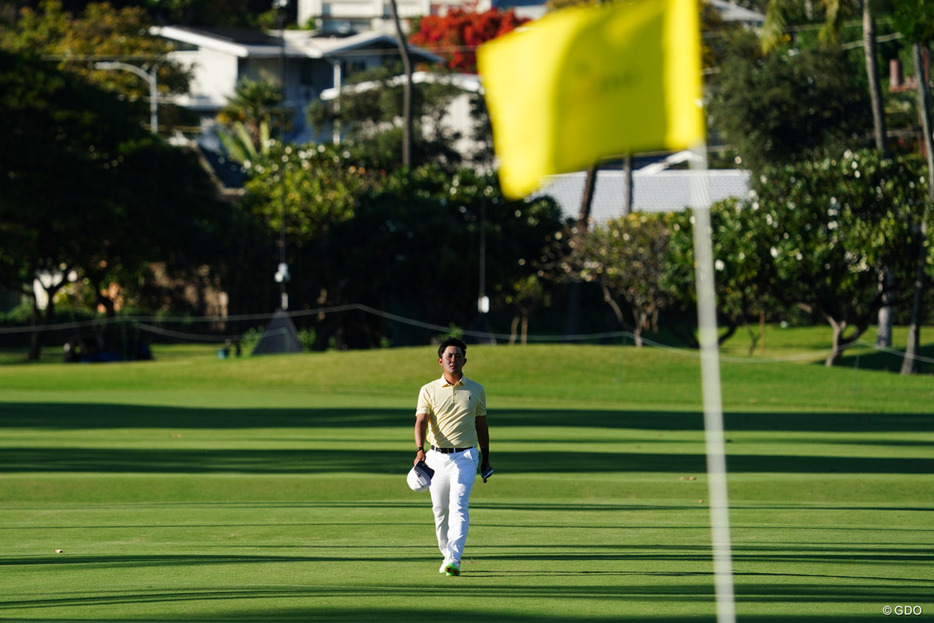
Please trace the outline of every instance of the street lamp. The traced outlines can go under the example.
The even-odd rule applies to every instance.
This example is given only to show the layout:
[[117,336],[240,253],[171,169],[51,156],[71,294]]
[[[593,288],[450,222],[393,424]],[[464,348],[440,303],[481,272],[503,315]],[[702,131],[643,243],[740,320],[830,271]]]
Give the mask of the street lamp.
[[147,72],[141,68],[130,64],[114,61],[94,63],[95,69],[106,70],[122,70],[131,72],[143,79],[148,84],[150,93],[150,126],[153,134],[158,134],[158,119],[157,78],[155,70],[151,73]]

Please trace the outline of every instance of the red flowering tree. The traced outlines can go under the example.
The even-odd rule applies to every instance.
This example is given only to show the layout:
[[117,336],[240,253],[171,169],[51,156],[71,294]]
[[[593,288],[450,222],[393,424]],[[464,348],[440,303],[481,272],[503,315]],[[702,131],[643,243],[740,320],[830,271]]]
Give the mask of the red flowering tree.
[[452,8],[444,16],[434,15],[422,17],[418,22],[417,29],[409,38],[410,43],[431,51],[446,59],[448,68],[465,73],[476,73],[476,50],[479,45],[511,31],[530,20],[516,16],[514,10],[502,11],[496,8],[480,13],[476,11],[475,6],[469,6],[465,8]]

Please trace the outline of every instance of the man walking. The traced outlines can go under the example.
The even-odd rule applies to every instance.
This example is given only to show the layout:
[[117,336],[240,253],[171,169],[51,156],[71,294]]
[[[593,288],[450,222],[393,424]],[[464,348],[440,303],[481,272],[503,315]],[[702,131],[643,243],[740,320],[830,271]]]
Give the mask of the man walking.
[[[467,346],[460,340],[451,337],[441,344],[438,351],[438,362],[443,371],[441,378],[424,385],[419,392],[414,433],[416,448],[415,464],[422,459],[434,472],[430,487],[438,544],[444,560],[439,572],[452,576],[458,576],[469,525],[468,505],[479,462],[485,480],[492,471],[489,459],[489,435],[486,416],[486,399],[484,387],[463,376]],[[426,434],[431,449],[426,453],[424,449]]]

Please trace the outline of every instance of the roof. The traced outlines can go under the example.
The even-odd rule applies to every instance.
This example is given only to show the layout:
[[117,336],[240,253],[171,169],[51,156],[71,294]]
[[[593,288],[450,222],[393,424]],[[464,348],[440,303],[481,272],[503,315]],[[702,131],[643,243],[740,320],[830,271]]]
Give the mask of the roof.
[[[699,176],[706,180],[706,186],[710,204],[729,197],[745,198],[749,191],[749,172],[740,170],[711,170],[707,171],[669,170],[658,172],[636,170],[633,174],[633,211],[664,212],[684,210],[692,205],[691,189],[692,181]],[[591,210],[591,221],[602,223],[622,216],[625,193],[623,171],[602,169],[598,175]],[[549,176],[545,185],[532,196],[550,195],[558,202],[565,218],[577,219],[584,188],[586,171],[568,174]]]
[[[738,22],[758,27],[762,25],[765,18],[763,14],[740,6],[731,1],[725,0],[706,0],[706,2],[719,11],[722,19],[728,22]],[[492,7],[505,11],[512,9],[521,17],[526,17],[532,19],[538,19],[548,12],[547,2],[543,0],[491,0]]]
[[[314,36],[313,31],[290,31],[286,30],[285,36],[289,44],[306,51],[307,55],[313,57],[319,57],[349,55],[362,52],[372,52],[389,48],[395,50],[399,49],[396,37],[380,32],[370,31],[344,37],[336,36]],[[430,62],[443,63],[444,59],[426,50],[409,44],[408,49],[410,53]]]
[[[482,92],[479,76],[472,74],[439,74],[431,72],[418,71],[412,73],[412,80],[413,84],[430,83],[448,84],[459,88],[464,91],[475,92]],[[345,93],[359,93],[383,87],[383,83],[379,81],[366,81],[354,84],[342,86],[340,90]],[[338,88],[330,88],[322,91],[320,95],[321,99],[327,101],[335,99],[338,95]],[[390,86],[397,86],[403,84],[405,77],[400,75],[392,78],[388,81]]]
[[[151,29],[152,34],[200,48],[209,49],[242,58],[248,57],[259,58],[277,57],[284,52],[287,57],[308,58],[319,58],[375,52],[398,47],[396,38],[380,32],[367,32],[345,37],[328,36],[324,37],[315,36],[311,30],[286,30],[282,32],[283,40],[279,36],[279,31],[266,32],[246,29],[204,28],[195,29],[177,26],[156,26]],[[423,49],[409,45],[410,52],[421,59],[431,62],[442,63],[443,59]]]
[[149,31],[154,35],[196,47],[220,52],[241,58],[250,57],[264,57],[277,56],[283,52],[288,56],[305,56],[303,52],[292,49],[287,45],[281,50],[279,37],[260,31],[241,29],[205,28],[195,29],[177,26],[154,26]]
[[719,11],[723,20],[728,21],[745,23],[751,25],[760,26],[764,23],[765,17],[763,14],[740,6],[732,2],[724,0],[706,0],[706,2]]

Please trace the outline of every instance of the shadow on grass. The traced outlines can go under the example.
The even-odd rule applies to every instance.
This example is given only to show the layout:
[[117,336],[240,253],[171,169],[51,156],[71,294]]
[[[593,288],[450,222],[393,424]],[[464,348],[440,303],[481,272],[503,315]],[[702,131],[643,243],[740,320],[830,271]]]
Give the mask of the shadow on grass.
[[[841,366],[864,370],[887,371],[899,374],[903,360],[903,352],[896,353],[876,350],[868,354],[844,354],[839,361]],[[919,348],[918,356],[924,359],[919,364],[919,374],[934,374],[934,364],[928,362],[934,359],[934,343]]]
[[[290,608],[274,608],[256,612],[230,614],[225,613],[224,617],[188,615],[134,618],[127,621],[147,621],[151,622],[188,621],[195,623],[202,621],[263,621],[271,623],[283,621],[317,621],[331,623],[410,623],[414,620],[434,620],[429,617],[438,617],[438,610],[415,607],[393,611],[374,609],[346,608],[336,609],[330,608],[312,609]],[[716,621],[716,616],[627,615],[599,616],[583,614],[577,617],[538,615],[518,615],[510,613],[465,610],[460,608],[457,614],[457,619],[503,623],[571,623],[585,621],[595,623],[618,623],[655,621],[663,623],[703,623]],[[753,616],[738,616],[739,623],[814,623],[849,622],[853,620],[853,615],[828,616],[812,615],[759,615]],[[37,623],[81,623],[112,622],[113,618],[54,618],[46,619],[29,617],[29,621]],[[866,617],[881,618],[881,606],[874,610],[867,609]],[[251,598],[248,594],[242,598]]]
[[[203,449],[185,450],[105,449],[47,447],[7,448],[3,450],[0,473],[31,472],[162,473],[189,473],[316,474],[327,473],[398,474],[409,452],[394,450],[254,450],[244,449],[222,450]],[[535,473],[607,473],[618,472],[705,473],[707,463],[701,443],[697,453],[607,453],[527,451],[497,454],[496,467],[504,474]],[[728,455],[728,469],[733,473],[929,474],[934,472],[934,459],[759,455],[732,455]]]
[[[341,428],[370,427],[410,427],[414,419],[414,409],[385,409],[317,408],[224,409],[87,403],[18,403],[0,402],[0,428],[59,429],[64,430],[153,428],[162,429]],[[725,413],[725,426],[728,431],[850,432],[934,432],[934,418],[929,412],[913,413],[857,414],[851,413]],[[702,412],[684,411],[532,410],[505,409],[492,412],[489,417],[491,426],[528,427],[569,427],[679,431],[702,431],[704,426]]]
[[[0,429],[24,428],[54,437],[57,431],[102,430],[100,447],[63,447],[53,444],[6,445],[0,465],[0,473],[31,472],[187,473],[263,473],[267,474],[338,473],[396,474],[408,457],[409,448],[392,441],[382,443],[370,441],[358,448],[337,449],[325,438],[316,439],[314,431],[326,428],[345,429],[382,427],[408,429],[414,417],[408,409],[209,409],[96,404],[0,403]],[[600,429],[631,429],[698,432],[696,451],[668,452],[662,439],[656,444],[640,443],[647,451],[627,452],[587,452],[579,442],[569,447],[574,451],[543,451],[531,440],[518,446],[522,449],[496,456],[496,465],[502,473],[670,472],[679,473],[703,473],[706,469],[701,414],[689,412],[577,411],[508,410],[490,415],[491,427],[593,427],[598,442]],[[741,413],[726,416],[729,431],[810,432],[842,433],[855,432],[933,432],[934,421],[929,414],[761,414]],[[934,458],[745,454],[729,452],[727,465],[731,472],[784,473],[934,474]],[[173,448],[166,438],[168,432],[188,429],[239,430],[270,429],[308,429],[308,449],[252,448],[248,447],[222,448],[212,441],[195,448],[185,447]],[[154,429],[153,448],[107,448],[106,431],[115,429]]]
[[[554,545],[478,546],[471,548],[477,558],[471,558],[468,576],[472,578],[495,577],[565,576],[583,578],[589,575],[648,576],[690,576],[709,577],[709,573],[698,570],[697,564],[706,565],[711,557],[709,545],[619,544],[584,545],[559,543]],[[351,564],[376,568],[388,562],[402,560],[430,565],[437,563],[435,553],[427,554],[422,546],[322,545],[304,545],[290,548],[291,554],[220,554],[116,555],[0,556],[0,566],[9,569],[20,567],[43,567],[63,570],[74,567],[85,569],[130,569],[154,567],[187,567],[226,565],[304,564]],[[907,586],[928,593],[934,586],[934,579],[875,578],[855,575],[851,577],[840,576],[839,570],[857,563],[863,565],[903,565],[906,572],[910,566],[925,570],[934,560],[934,556],[924,545],[892,547],[860,546],[839,546],[829,551],[799,550],[794,543],[764,548],[735,546],[732,558],[737,567],[738,585],[752,578],[802,578],[812,582],[849,580],[856,581],[886,580],[903,589]],[[688,566],[681,572],[662,571],[654,572],[626,570],[626,566],[637,562],[680,563]],[[818,569],[813,565],[823,565],[822,569],[805,573],[755,572],[741,571],[761,567],[764,562],[772,569]],[[755,593],[755,584],[746,584],[745,593]],[[497,570],[485,569],[492,564]]]
[[[710,556],[707,545],[632,544],[594,544],[515,546],[515,551],[502,552],[503,546],[482,547],[474,568],[458,579],[440,578],[432,571],[437,558],[407,550],[404,559],[431,567],[431,579],[405,576],[372,576],[365,585],[328,583],[302,585],[288,570],[317,565],[352,564],[371,569],[398,557],[398,547],[327,545],[298,548],[293,555],[198,554],[1,557],[0,567],[34,566],[48,573],[79,570],[163,567],[215,567],[219,565],[257,565],[257,584],[165,588],[109,586],[79,591],[58,590],[45,594],[6,596],[0,603],[0,618],[27,614],[30,621],[45,612],[82,613],[82,617],[48,617],[48,621],[112,621],[117,619],[97,612],[133,610],[120,621],[361,621],[388,622],[432,619],[446,606],[460,618],[520,623],[663,621],[673,623],[714,620],[713,614],[697,615],[713,609],[713,578],[707,569]],[[853,621],[853,611],[865,609],[865,616],[881,617],[882,605],[917,603],[934,588],[934,580],[839,574],[851,571],[853,563],[890,565],[894,562],[928,566],[933,558],[921,543],[916,547],[876,547],[857,543],[841,545],[831,552],[810,551],[792,542],[771,547],[736,547],[735,594],[740,621],[814,622]],[[742,616],[746,604],[761,611],[764,606],[777,612],[768,616]],[[576,615],[542,614],[550,602]],[[828,603],[848,614],[785,614],[828,610]],[[604,615],[608,601],[619,604],[618,614]],[[263,565],[280,565],[272,576],[264,572]],[[646,570],[645,562],[659,563],[657,568],[676,571]],[[769,571],[748,572],[755,567],[766,565]],[[802,569],[806,572],[780,572],[775,569]],[[680,610],[691,615],[671,615],[672,610]],[[665,614],[644,614],[656,608]]]
[[[666,585],[653,582],[608,586],[603,584],[564,586],[543,586],[533,578],[517,574],[507,585],[493,584],[473,575],[424,586],[403,586],[389,582],[360,586],[317,585],[313,586],[234,587],[227,589],[132,590],[122,589],[101,590],[95,594],[62,592],[32,599],[5,601],[0,607],[0,612],[30,611],[29,621],[113,621],[112,617],[36,618],[38,611],[53,609],[79,610],[133,607],[138,614],[125,621],[265,621],[390,622],[437,619],[440,611],[452,611],[450,604],[457,604],[455,619],[521,623],[663,621],[669,623],[713,621],[713,591],[709,577]],[[865,616],[881,617],[884,604],[917,603],[929,586],[895,586],[882,582],[848,586],[799,582],[774,586],[762,579],[738,583],[735,590],[739,622],[824,622],[853,620],[852,609],[866,607]],[[743,604],[772,604],[776,610],[803,612],[833,604],[850,613],[838,615],[792,614],[742,616]],[[564,609],[573,604],[576,615],[521,614],[496,608],[497,604],[538,603],[536,611],[559,599]],[[605,609],[607,600],[619,600],[619,612],[609,616],[592,612],[599,604]],[[340,607],[320,605],[340,599],[348,603]],[[654,607],[667,613],[654,615],[643,612]],[[490,603],[486,609],[475,605],[464,608],[464,603]],[[680,608],[692,615],[672,615],[671,610]],[[169,609],[187,609],[183,614],[164,614]],[[408,606],[387,603],[394,601],[409,602]]]

